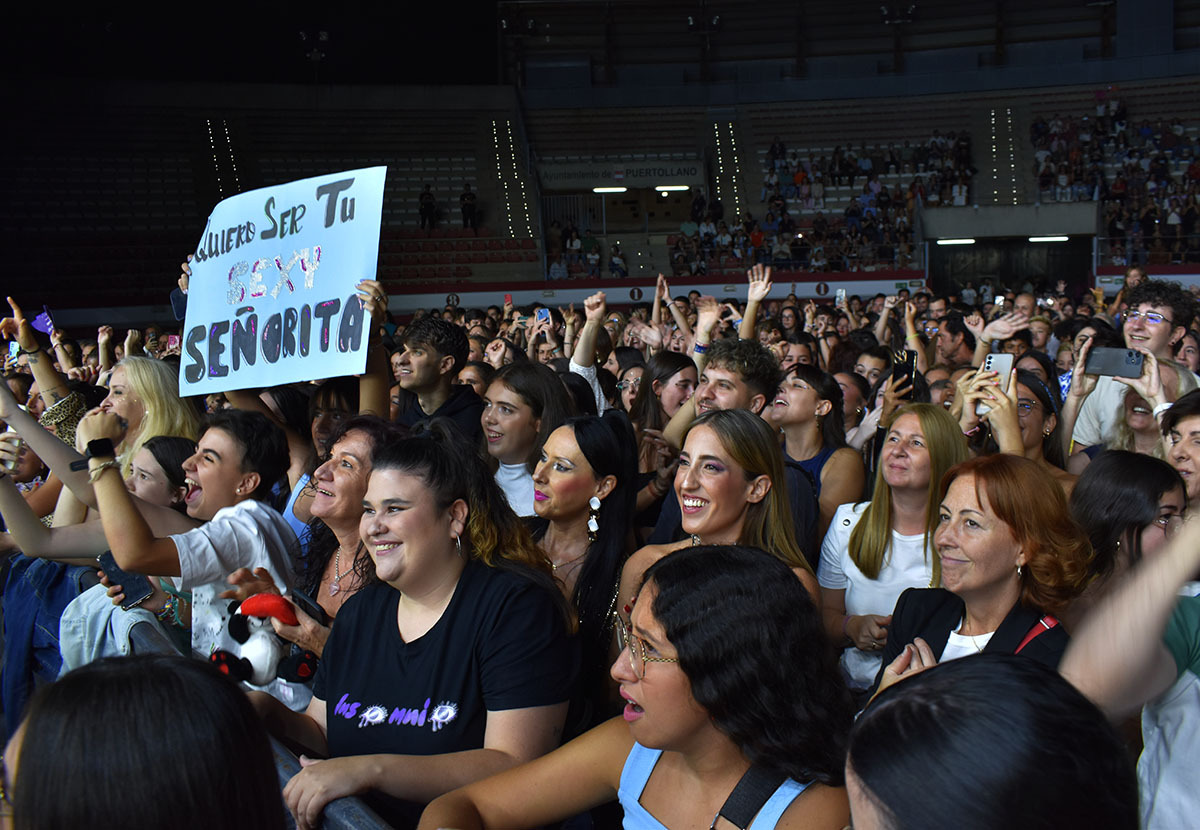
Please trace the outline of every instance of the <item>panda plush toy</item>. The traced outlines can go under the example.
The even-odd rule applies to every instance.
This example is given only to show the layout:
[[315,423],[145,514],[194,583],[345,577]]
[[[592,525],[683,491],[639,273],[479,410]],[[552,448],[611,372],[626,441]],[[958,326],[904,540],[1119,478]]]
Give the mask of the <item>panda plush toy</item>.
[[238,680],[257,686],[264,686],[277,678],[291,682],[304,683],[312,681],[319,658],[311,651],[301,650],[275,633],[271,623],[272,617],[287,625],[298,625],[298,619],[290,603],[282,596],[272,593],[261,593],[230,605],[229,634],[240,646],[239,653],[223,650],[215,651],[210,658],[222,672]]

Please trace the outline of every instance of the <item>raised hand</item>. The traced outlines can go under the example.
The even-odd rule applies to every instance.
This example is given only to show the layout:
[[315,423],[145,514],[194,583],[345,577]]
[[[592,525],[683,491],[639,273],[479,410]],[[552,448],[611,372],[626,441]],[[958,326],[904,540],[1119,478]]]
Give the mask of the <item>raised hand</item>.
[[1098,375],[1086,373],[1086,364],[1088,355],[1092,346],[1092,340],[1089,338],[1080,345],[1072,371],[1072,377],[1068,397],[1075,398],[1081,401],[1089,395],[1095,388],[1098,381]]
[[606,293],[601,291],[594,294],[587,298],[584,302],[585,318],[587,323],[591,323],[602,324],[607,311],[606,300]]
[[12,297],[8,297],[7,301],[12,311],[12,316],[0,320],[0,335],[9,340],[15,340],[23,351],[30,352],[37,350],[38,346],[35,334],[29,322],[25,317],[21,308]]
[[365,309],[369,313],[373,323],[372,333],[385,322],[386,318],[388,301],[387,294],[381,282],[376,280],[364,279],[357,284],[356,289]]
[[719,319],[720,307],[716,299],[708,294],[699,298],[696,303],[697,311],[696,334],[711,334]]
[[190,263],[193,257],[189,254],[185,262],[180,264],[181,272],[177,282],[179,288],[185,295],[188,291],[191,273]]
[[965,317],[963,321],[965,326],[973,335],[977,340],[982,338],[985,327],[985,322],[982,316],[977,311]]
[[748,302],[752,303],[756,302],[760,303],[767,298],[772,288],[771,275],[771,268],[760,264],[756,264],[747,271],[748,283]]
[[1011,337],[1015,332],[1029,328],[1029,318],[1023,312],[1013,311],[1000,317],[985,326],[982,333],[983,339],[989,341],[998,339],[1002,340]]
[[1135,349],[1144,355],[1142,374],[1135,378],[1113,377],[1116,381],[1130,387],[1149,403],[1152,408],[1168,401],[1162,382],[1159,364],[1156,358],[1149,350],[1141,346]]

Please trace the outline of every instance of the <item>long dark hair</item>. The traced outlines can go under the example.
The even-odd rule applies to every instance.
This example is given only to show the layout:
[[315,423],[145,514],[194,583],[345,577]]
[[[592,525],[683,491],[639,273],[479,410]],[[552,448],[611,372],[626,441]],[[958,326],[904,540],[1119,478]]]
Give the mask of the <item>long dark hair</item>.
[[548,367],[533,361],[508,364],[496,373],[492,383],[502,383],[521,398],[531,409],[534,417],[540,420],[538,434],[526,462],[527,469],[532,474],[540,457],[542,449],[548,436],[563,423],[570,413],[564,388],[556,373]]
[[776,557],[756,548],[737,546],[700,546],[681,549],[658,560],[645,573],[643,590],[653,584],[652,611],[678,655],[679,665],[690,680],[692,696],[708,713],[715,724],[751,762],[785,774],[799,782],[818,781],[840,787],[843,780],[846,743],[853,716],[852,704],[816,606],[790,569]]
[[978,830],[1006,830],[1010,828],[1097,827],[1134,830],[1138,825],[1138,792],[1136,776],[1122,742],[1098,708],[1052,669],[1024,657],[1002,654],[979,654],[943,663],[887,689],[858,717],[851,734],[848,767],[895,829],[969,827]]
[[1044,381],[1035,373],[1022,369],[1017,369],[1015,381],[1031,391],[1046,415],[1053,414],[1056,418],[1056,425],[1049,435],[1043,435],[1042,445],[1043,458],[1052,465],[1060,469],[1066,470],[1066,461],[1061,431],[1062,419],[1057,398]]
[[[589,545],[575,584],[573,603],[579,618],[581,634],[587,644],[599,649],[606,661],[611,632],[610,608],[615,588],[628,552],[628,537],[637,489],[636,449],[633,429],[624,413],[611,409],[603,417],[583,416],[568,419],[564,425],[573,429],[575,440],[597,479],[612,475],[616,480],[614,487],[602,501],[597,517],[598,528],[595,541]],[[539,518],[533,522],[535,539],[541,539],[550,523]]]
[[[172,489],[184,487],[185,474],[181,465],[196,452],[196,442],[188,438],[176,436],[154,436],[143,443],[142,448],[150,452],[163,471],[169,485]],[[170,506],[186,515],[187,504],[182,499]]]
[[839,449],[846,446],[844,418],[844,400],[841,388],[832,374],[828,373],[813,365],[796,363],[786,369],[785,382],[787,377],[794,376],[804,382],[816,392],[819,399],[829,402],[831,407],[830,412],[821,418],[822,444],[824,448]]
[[637,394],[630,407],[630,419],[641,429],[660,429],[666,425],[659,397],[653,389],[655,383],[664,384],[677,374],[689,368],[695,368],[695,363],[687,356],[668,351],[660,351],[651,357],[644,370]]
[[1145,454],[1118,450],[1109,450],[1099,454],[1087,467],[1078,480],[1069,501],[1071,513],[1087,534],[1093,547],[1093,555],[1089,569],[1094,578],[1107,579],[1117,567],[1119,546],[1125,545],[1131,566],[1142,559],[1141,532],[1158,517],[1160,498],[1175,487],[1182,490],[1186,508],[1187,489],[1179,473],[1166,462]]
[[102,659],[81,667],[40,690],[29,706],[12,795],[15,828],[29,830],[49,828],[208,827],[284,829],[285,821],[268,735],[245,694],[207,662],[176,656],[144,655]]
[[[339,546],[336,536],[323,520],[314,516],[308,523],[306,532],[302,533],[292,551],[293,559],[298,576],[297,584],[311,596],[316,596],[326,567]],[[321,462],[328,460],[335,445],[350,432],[356,430],[365,434],[371,440],[372,454],[378,448],[406,437],[407,429],[377,416],[362,415],[352,417],[340,423],[331,434],[327,451]],[[364,585],[375,580],[374,564],[360,541],[354,553],[352,569],[357,584]],[[315,487],[315,480],[310,480],[309,486]]]

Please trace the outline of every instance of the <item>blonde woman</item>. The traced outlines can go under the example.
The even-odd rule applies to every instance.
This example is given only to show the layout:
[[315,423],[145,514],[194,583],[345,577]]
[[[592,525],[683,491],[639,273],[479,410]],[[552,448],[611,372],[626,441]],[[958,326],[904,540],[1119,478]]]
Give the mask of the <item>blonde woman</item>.
[[920,403],[901,407],[890,425],[880,454],[872,501],[839,506],[823,543],[818,573],[826,632],[836,645],[843,647],[841,662],[852,691],[865,691],[873,683],[888,636],[892,610],[900,594],[909,587],[937,587],[941,573],[931,539],[938,522],[939,484],[944,473],[968,457],[967,445],[957,423],[942,407]]

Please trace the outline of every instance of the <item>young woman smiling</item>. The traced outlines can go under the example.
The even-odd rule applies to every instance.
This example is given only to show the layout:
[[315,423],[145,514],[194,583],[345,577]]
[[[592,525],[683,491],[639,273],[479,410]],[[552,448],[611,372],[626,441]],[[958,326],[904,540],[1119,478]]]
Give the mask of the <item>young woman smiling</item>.
[[797,463],[810,474],[816,483],[820,507],[819,538],[823,538],[839,505],[855,501],[863,497],[864,469],[861,455],[847,446],[845,439],[841,389],[834,377],[814,366],[797,364],[790,367],[771,406],[764,411],[764,418],[782,431],[786,459]]
[[740,544],[764,549],[791,567],[812,598],[820,597],[816,577],[796,542],[784,474],[782,455],[774,432],[761,418],[747,410],[714,410],[697,419],[686,435],[674,484],[682,514],[682,528],[690,537],[675,543],[645,546],[630,557],[623,569],[617,605],[629,604],[644,572],[651,564],[671,552],[690,545],[711,544]]
[[590,727],[609,715],[610,689],[608,674],[618,579],[630,549],[629,533],[636,487],[636,463],[632,428],[623,412],[610,411],[602,417],[573,417],[549,436],[533,476],[536,515],[533,536],[549,561],[562,590],[578,616],[583,654],[581,691],[591,705],[573,723],[585,722]]
[[[811,599],[783,562],[758,549],[726,546],[703,546],[678,551],[657,561],[647,571],[631,609],[631,623],[621,623],[622,649],[610,671],[626,703],[622,719],[610,720],[545,757],[451,793],[431,804],[422,817],[420,829],[546,826],[618,798],[627,828],[728,827],[717,814],[731,815],[725,802],[745,775],[762,776],[761,796],[745,812],[753,816],[755,829],[798,828],[840,830],[847,822],[848,806],[842,783],[845,737],[852,718],[849,699],[820,630],[819,615]],[[749,826],[748,815],[735,826]]]
[[414,823],[421,805],[444,792],[548,752],[559,740],[575,671],[573,648],[568,639],[566,605],[552,581],[548,564],[504,499],[481,459],[461,442],[460,432],[434,419],[431,432],[381,447],[374,455],[359,529],[380,580],[359,591],[343,608],[326,646],[314,685],[314,696],[305,714],[291,712],[259,693],[253,698],[271,731],[328,759],[318,762],[302,758],[305,768],[289,782],[283,794],[301,829],[320,826],[320,814],[329,800],[362,792],[387,821],[404,827]]
[[499,371],[487,390],[481,420],[487,452],[497,465],[495,479],[518,517],[534,515],[534,489],[531,475],[540,459],[542,447],[547,438],[565,419],[569,413],[563,387],[554,371],[541,364],[528,361],[509,365]]

